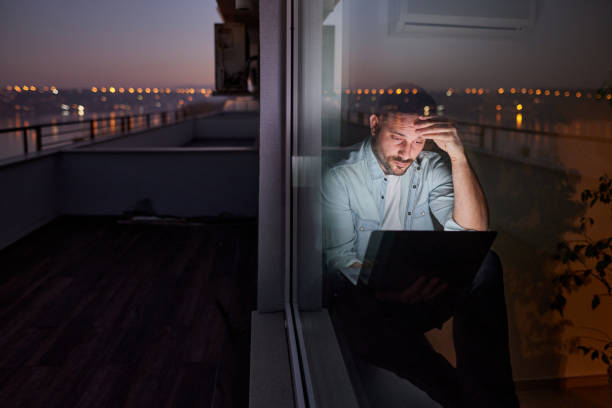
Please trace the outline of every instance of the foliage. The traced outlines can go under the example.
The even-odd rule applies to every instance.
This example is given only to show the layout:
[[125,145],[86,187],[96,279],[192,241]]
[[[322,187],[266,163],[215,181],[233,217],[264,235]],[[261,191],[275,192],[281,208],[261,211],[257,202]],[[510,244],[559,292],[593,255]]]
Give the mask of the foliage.
[[[567,302],[567,295],[594,282],[603,291],[593,295],[590,306],[593,311],[600,306],[602,301],[612,299],[612,236],[596,240],[591,237],[590,231],[595,222],[594,218],[582,216],[578,229],[581,236],[579,239],[565,241],[558,244],[556,258],[564,265],[563,270],[554,277],[553,281],[556,291],[556,295],[551,304],[551,308],[563,315]],[[604,331],[590,328],[598,334],[597,336],[580,336],[577,343],[573,345],[573,349],[580,352],[594,360],[599,359],[610,367],[612,359],[612,338]],[[597,203],[608,206],[611,202],[612,194],[612,179],[605,175],[599,178],[599,185],[597,189],[586,189],[581,194],[581,202],[588,208],[594,207]],[[595,346],[584,345],[585,340],[599,345]]]

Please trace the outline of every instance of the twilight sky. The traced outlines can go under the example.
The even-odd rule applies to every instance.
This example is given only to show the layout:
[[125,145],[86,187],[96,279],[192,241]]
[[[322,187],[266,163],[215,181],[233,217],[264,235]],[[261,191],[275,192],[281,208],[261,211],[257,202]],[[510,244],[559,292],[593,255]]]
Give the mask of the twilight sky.
[[[214,22],[221,22],[214,0],[0,0],[0,86],[17,84],[52,85],[63,87],[118,86],[150,87],[211,86],[214,82]],[[349,55],[341,87],[385,87],[406,82],[416,83],[427,88],[464,87],[552,87],[587,88],[598,87],[607,79],[612,79],[612,55],[610,51],[612,0],[537,0],[537,19],[534,30],[526,36],[501,40],[484,37],[428,37],[402,38],[388,35],[389,15],[386,0],[350,0],[347,4],[345,39],[343,44],[338,43]]]
[[123,86],[155,86],[212,85],[214,81],[214,23],[221,21],[216,9],[216,0],[22,0],[18,1],[0,0],[0,85],[13,84],[53,85],[58,87]]

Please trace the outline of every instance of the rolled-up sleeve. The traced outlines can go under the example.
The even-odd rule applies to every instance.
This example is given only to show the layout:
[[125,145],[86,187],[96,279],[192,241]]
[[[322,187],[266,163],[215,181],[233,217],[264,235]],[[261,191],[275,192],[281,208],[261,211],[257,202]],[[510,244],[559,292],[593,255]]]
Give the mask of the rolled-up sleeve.
[[349,204],[349,195],[346,185],[342,181],[340,176],[335,169],[331,169],[324,177],[322,185],[323,227],[323,245],[327,266],[342,271],[346,271],[349,266],[356,262],[361,262],[354,248],[356,237],[356,233],[353,221],[353,216]]
[[454,199],[454,192],[452,176],[450,164],[439,155],[431,159],[429,177],[428,181],[430,190],[428,199],[431,212],[438,221],[444,228],[445,231],[461,231],[466,230],[454,221],[453,217]]

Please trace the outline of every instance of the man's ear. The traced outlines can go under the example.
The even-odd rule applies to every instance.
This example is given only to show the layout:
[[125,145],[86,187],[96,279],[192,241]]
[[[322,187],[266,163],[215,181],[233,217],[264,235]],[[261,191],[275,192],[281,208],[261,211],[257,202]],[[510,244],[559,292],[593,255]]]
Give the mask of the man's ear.
[[369,118],[370,129],[373,136],[374,134],[376,129],[378,129],[380,124],[380,120],[381,118],[375,114],[371,114]]

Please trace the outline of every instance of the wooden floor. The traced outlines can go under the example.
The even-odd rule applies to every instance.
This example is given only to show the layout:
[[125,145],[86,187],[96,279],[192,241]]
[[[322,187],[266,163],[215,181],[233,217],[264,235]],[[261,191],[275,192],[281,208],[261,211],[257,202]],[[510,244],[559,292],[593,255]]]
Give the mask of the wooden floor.
[[4,407],[244,407],[248,400],[250,310],[255,306],[257,233],[255,220],[209,220],[201,225],[158,225],[122,224],[111,218],[70,217],[58,219],[0,252],[0,405]]

